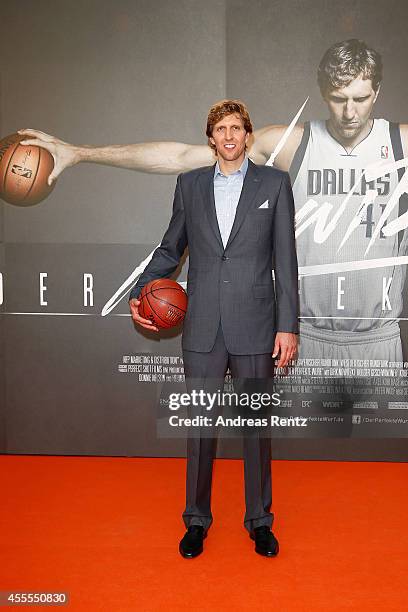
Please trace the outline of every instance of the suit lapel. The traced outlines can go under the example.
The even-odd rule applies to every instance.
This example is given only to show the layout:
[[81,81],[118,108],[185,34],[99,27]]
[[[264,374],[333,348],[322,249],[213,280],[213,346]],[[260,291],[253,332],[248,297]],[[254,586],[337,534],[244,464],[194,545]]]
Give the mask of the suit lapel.
[[262,180],[258,172],[255,164],[250,160],[248,160],[248,167],[244,181],[239,201],[237,207],[236,213],[233,225],[226,247],[226,250],[238,232],[249,209],[251,204],[257,193],[261,184]]
[[214,194],[214,176],[215,164],[200,175],[199,180],[203,200],[206,213],[208,218],[209,224],[223,252],[224,249],[218,223],[216,212]]

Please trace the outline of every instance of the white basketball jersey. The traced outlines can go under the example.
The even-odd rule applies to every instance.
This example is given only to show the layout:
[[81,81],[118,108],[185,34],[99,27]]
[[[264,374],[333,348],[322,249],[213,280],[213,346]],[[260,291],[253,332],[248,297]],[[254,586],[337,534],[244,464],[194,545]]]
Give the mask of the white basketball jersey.
[[[395,162],[389,122],[383,119],[375,119],[370,134],[349,153],[329,134],[324,121],[311,121],[310,134],[293,188],[296,212],[297,252],[299,267],[350,262],[346,271],[300,277],[300,321],[312,329],[357,332],[361,332],[396,324],[395,319],[400,315],[402,308],[402,295],[406,267],[399,265],[357,270],[359,262],[396,256],[405,250],[406,232],[399,248],[398,234],[386,237],[381,230],[366,255],[366,251],[382,213],[398,184],[398,175],[396,170],[367,183],[364,173],[366,167],[376,162]],[[369,190],[375,199],[360,211],[363,200]],[[388,223],[397,218],[400,209],[397,203],[388,219]],[[345,242],[340,246],[352,222],[356,225]],[[313,207],[301,219],[302,209],[307,203]],[[346,199],[347,203],[339,218],[335,219]],[[306,225],[311,216],[313,221]],[[360,212],[361,218],[355,215]]]

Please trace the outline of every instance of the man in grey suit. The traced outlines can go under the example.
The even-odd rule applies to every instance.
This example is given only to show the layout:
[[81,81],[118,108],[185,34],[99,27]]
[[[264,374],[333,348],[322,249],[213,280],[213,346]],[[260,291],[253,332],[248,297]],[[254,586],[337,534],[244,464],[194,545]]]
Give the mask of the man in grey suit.
[[[146,329],[158,331],[152,322],[140,317],[138,297],[143,286],[153,279],[170,276],[176,269],[187,246],[189,250],[188,292],[189,300],[183,329],[182,346],[186,380],[222,381],[229,367],[233,379],[272,379],[274,371],[274,358],[280,352],[278,367],[284,367],[296,354],[299,329],[298,275],[294,231],[294,202],[288,174],[270,167],[254,165],[246,156],[246,147],[253,129],[245,104],[236,100],[224,100],[211,107],[207,121],[208,144],[216,151],[217,162],[214,166],[197,169],[178,176],[170,224],[161,243],[131,293],[129,301],[133,320]],[[244,438],[245,493],[246,509],[244,524],[255,544],[255,551],[270,558],[278,553],[278,543],[271,530],[273,515],[270,510],[272,501],[270,439],[257,434]],[[182,517],[188,530],[178,546],[184,558],[194,558],[203,551],[203,540],[212,522],[211,501],[212,466],[216,451],[216,437],[203,437],[189,435],[187,447],[186,507]],[[275,287],[272,276],[272,266],[274,270]]]

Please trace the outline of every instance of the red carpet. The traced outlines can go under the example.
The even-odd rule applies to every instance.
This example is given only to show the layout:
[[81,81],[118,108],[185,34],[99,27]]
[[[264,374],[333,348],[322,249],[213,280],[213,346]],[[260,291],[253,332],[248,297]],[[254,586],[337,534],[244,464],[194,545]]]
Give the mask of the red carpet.
[[405,463],[273,462],[275,532],[280,542],[281,552],[277,558],[267,559],[254,553],[253,545],[242,525],[243,512],[243,462],[236,460],[217,460],[214,471],[213,504],[214,523],[205,542],[204,554],[193,560],[183,560],[178,552],[178,542],[184,532],[181,516],[184,499],[185,460],[177,459],[46,457],[1,456],[1,529],[0,590],[69,592],[71,603],[59,609],[93,611],[218,610],[330,611],[406,611],[408,606],[408,469]]

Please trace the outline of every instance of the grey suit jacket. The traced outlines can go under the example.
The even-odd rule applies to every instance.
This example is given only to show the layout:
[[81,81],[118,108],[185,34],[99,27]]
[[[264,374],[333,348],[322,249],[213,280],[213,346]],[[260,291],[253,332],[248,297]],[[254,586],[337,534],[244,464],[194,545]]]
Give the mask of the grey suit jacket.
[[[131,292],[129,299],[137,297],[145,283],[157,278],[169,277],[176,269],[188,244],[189,250],[189,264],[187,290],[189,301],[183,329],[182,346],[189,351],[209,352],[213,347],[220,321],[228,351],[233,354],[247,355],[272,352],[277,331],[299,333],[298,273],[294,231],[294,201],[288,174],[270,167],[254,165],[250,159],[230,236],[225,250],[221,239],[216,215],[213,184],[214,166],[197,169],[180,175],[177,180],[171,220],[160,246],[155,250],[154,255]],[[269,203],[268,208],[259,208],[267,199]],[[274,267],[275,287],[271,276]]]

